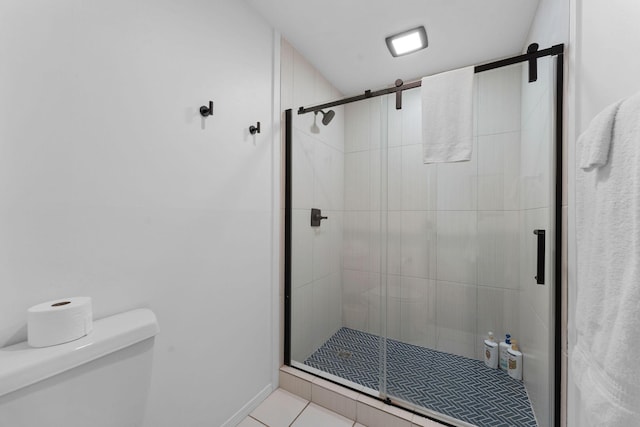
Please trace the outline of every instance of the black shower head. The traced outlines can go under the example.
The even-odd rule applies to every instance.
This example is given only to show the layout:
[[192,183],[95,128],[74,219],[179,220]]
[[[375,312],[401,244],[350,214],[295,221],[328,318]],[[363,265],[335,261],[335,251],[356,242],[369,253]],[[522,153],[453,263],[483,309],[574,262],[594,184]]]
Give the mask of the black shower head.
[[329,110],[329,111],[325,113],[324,111],[320,110],[316,111],[315,112],[316,116],[318,112],[323,113],[322,124],[325,125],[325,126],[329,124],[334,117],[335,116],[335,112],[333,110]]

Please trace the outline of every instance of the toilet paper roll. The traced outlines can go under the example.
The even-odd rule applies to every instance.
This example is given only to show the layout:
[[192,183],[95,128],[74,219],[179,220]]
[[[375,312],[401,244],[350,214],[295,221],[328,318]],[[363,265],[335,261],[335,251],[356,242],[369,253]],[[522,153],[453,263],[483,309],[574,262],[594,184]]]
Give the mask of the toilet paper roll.
[[27,314],[28,344],[33,347],[46,347],[60,344],[78,339],[90,333],[93,327],[92,303],[90,297],[74,297],[42,303],[29,308]]

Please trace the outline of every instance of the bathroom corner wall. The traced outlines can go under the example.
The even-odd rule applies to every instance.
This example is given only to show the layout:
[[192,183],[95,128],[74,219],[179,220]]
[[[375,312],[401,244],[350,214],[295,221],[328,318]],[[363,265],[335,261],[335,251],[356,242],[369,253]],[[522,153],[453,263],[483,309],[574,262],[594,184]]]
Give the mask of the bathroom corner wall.
[[[343,228],[344,193],[344,107],[334,107],[335,116],[328,126],[321,124],[322,115],[310,113],[298,116],[297,111],[300,106],[311,106],[341,98],[341,94],[297,51],[283,37],[281,47],[281,99],[282,111],[291,108],[293,112],[292,174],[293,178],[292,249],[292,360],[302,362],[318,348],[342,326],[341,318],[342,294],[341,248]],[[310,227],[310,208],[319,208],[328,219],[322,221],[320,227]]]
[[[273,362],[272,277],[280,262],[272,253],[273,198],[280,171],[274,169],[271,130],[273,67],[273,29],[244,2],[225,0],[210,2],[196,0],[84,1],[7,0],[0,3],[0,94],[0,312],[0,347],[26,339],[26,309],[36,303],[66,296],[85,295],[93,297],[95,319],[139,307],[150,307],[158,316],[161,333],[156,337],[145,427],[222,426],[271,388]],[[212,99],[215,113],[203,120],[198,109]],[[247,128],[260,120],[263,133],[251,137]]]

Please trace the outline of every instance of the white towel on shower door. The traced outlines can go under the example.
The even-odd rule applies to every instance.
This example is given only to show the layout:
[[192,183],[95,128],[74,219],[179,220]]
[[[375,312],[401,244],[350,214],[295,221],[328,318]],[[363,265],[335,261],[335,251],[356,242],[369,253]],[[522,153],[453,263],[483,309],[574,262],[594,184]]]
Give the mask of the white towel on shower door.
[[[575,319],[575,344],[571,351],[572,373],[579,390],[586,417],[593,426],[624,427],[640,425],[640,176],[640,93],[622,102],[614,115],[610,132],[603,128],[600,116],[578,140],[579,159],[593,159],[581,163],[584,167],[576,171],[577,293]],[[600,138],[594,152],[593,137]]]
[[473,136],[473,94],[474,66],[460,69],[422,78],[421,84],[422,110],[423,158],[424,163],[436,163],[466,161],[471,159]]

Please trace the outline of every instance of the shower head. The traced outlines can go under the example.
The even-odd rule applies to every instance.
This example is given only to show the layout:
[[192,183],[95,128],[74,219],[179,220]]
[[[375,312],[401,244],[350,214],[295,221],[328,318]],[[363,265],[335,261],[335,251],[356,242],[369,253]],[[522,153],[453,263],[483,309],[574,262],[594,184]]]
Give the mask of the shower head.
[[335,112],[333,110],[329,110],[329,111],[325,113],[324,111],[320,110],[314,112],[316,116],[319,112],[323,114],[322,123],[325,126],[329,124],[334,117],[335,116]]

